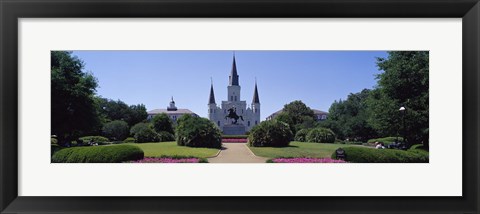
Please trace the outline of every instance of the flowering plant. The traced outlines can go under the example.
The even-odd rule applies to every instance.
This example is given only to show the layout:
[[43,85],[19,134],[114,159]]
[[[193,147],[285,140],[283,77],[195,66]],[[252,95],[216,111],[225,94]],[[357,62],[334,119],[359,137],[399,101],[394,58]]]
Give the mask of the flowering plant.
[[222,142],[229,143],[246,143],[247,141],[247,139],[245,138],[224,138],[223,137]]
[[206,161],[199,158],[190,157],[186,158],[170,157],[146,157],[143,159],[138,160],[136,161],[132,161],[128,163],[199,163],[204,162]]
[[333,159],[329,158],[311,158],[301,157],[299,158],[276,158],[268,160],[267,162],[272,163],[347,163],[346,161],[342,160]]

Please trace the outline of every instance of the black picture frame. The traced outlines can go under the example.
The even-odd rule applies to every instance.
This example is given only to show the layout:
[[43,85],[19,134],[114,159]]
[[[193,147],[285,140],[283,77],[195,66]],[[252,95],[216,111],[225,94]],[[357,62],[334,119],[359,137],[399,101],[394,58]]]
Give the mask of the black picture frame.
[[[1,29],[0,54],[0,91],[0,209],[1,213],[153,213],[186,213],[190,212],[207,213],[338,213],[479,213],[479,140],[478,136],[479,126],[479,98],[480,6],[477,0],[289,0],[142,0],[114,0],[0,0]],[[104,18],[165,17],[253,17],[261,18],[292,17],[321,17],[358,18],[362,17],[381,18],[389,17],[402,18],[432,18],[455,17],[462,18],[463,60],[462,82],[463,114],[463,197],[457,197],[18,197],[18,190],[18,75],[18,18],[32,18]]]

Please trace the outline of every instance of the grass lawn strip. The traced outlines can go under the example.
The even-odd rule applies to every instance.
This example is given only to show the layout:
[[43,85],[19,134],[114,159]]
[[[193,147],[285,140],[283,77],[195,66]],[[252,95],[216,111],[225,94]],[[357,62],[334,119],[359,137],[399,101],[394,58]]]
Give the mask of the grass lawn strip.
[[135,145],[141,148],[144,152],[144,157],[151,157],[174,156],[190,156],[202,158],[205,158],[217,155],[220,149],[208,148],[195,148],[182,146],[178,146],[176,142],[161,142],[159,143],[127,143],[130,145]]
[[333,152],[340,147],[344,148],[349,147],[365,147],[357,145],[337,144],[315,143],[300,142],[296,142],[291,142],[289,147],[249,147],[250,150],[257,156],[270,158],[293,157],[300,157],[323,158],[330,158]]

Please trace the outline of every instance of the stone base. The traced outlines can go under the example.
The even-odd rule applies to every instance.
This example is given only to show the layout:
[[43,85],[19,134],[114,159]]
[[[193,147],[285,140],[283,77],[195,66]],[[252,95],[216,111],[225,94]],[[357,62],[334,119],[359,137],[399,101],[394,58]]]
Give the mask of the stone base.
[[235,125],[231,124],[233,125],[224,125],[223,128],[223,134],[226,135],[244,135],[246,132],[246,127],[243,125]]

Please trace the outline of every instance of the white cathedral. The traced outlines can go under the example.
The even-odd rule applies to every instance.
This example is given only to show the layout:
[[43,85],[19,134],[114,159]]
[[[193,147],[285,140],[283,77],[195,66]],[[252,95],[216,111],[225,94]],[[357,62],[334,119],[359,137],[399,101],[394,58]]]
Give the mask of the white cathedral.
[[247,107],[247,103],[245,100],[241,100],[241,87],[239,84],[239,77],[236,66],[235,56],[233,56],[233,61],[231,73],[229,77],[228,94],[227,101],[222,101],[221,107],[217,106],[214,95],[213,82],[211,85],[208,107],[208,116],[210,120],[216,124],[225,135],[243,135],[247,131],[249,131],[260,122],[260,104],[256,80],[253,97],[251,105]]

